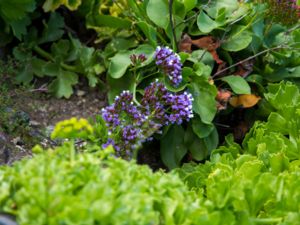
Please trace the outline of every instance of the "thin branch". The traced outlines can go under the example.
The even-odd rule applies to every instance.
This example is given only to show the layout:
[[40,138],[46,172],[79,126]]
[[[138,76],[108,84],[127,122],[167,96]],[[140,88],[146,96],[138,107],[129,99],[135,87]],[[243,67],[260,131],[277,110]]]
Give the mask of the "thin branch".
[[169,14],[170,24],[172,32],[173,38],[173,47],[174,51],[177,51],[178,47],[177,44],[177,40],[176,36],[175,29],[173,21],[173,0],[169,0]]
[[257,57],[270,51],[271,51],[283,48],[286,46],[284,45],[279,45],[279,46],[272,48],[267,49],[260,52],[254,55],[240,61],[234,64],[219,71],[215,73],[212,77],[213,78],[214,78],[220,74],[232,68],[248,61]]

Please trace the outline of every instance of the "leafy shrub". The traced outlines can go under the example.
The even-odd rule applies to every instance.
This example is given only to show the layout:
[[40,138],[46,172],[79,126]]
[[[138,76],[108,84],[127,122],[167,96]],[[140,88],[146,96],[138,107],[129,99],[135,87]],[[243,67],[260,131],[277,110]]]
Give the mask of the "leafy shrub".
[[83,154],[77,154],[75,158],[69,158],[69,151],[74,147],[68,143],[54,150],[50,149],[39,154],[30,159],[25,159],[15,164],[11,167],[2,167],[0,171],[1,182],[0,187],[0,210],[17,215],[17,219],[20,224],[194,224],[192,215],[200,208],[194,200],[194,195],[190,193],[177,176],[173,174],[165,174],[161,172],[154,173],[146,166],[140,166],[133,163],[109,156],[109,148],[100,155],[87,153]]
[[[280,84],[273,84],[269,86],[269,92],[265,94],[269,102],[274,108],[275,112],[272,112],[266,122],[259,122],[258,120],[251,130],[247,135],[243,143],[244,148],[233,142],[232,135],[226,138],[226,146],[222,146],[212,152],[211,160],[199,165],[193,164],[185,164],[182,168],[177,170],[178,173],[191,189],[204,194],[205,197],[204,204],[210,206],[209,211],[214,212],[230,214],[240,224],[258,224],[262,223],[273,224],[298,224],[300,216],[297,205],[300,199],[300,193],[298,187],[300,178],[299,155],[299,125],[297,113],[299,106],[299,89],[294,84],[281,82]],[[233,222],[227,224],[236,224]]]

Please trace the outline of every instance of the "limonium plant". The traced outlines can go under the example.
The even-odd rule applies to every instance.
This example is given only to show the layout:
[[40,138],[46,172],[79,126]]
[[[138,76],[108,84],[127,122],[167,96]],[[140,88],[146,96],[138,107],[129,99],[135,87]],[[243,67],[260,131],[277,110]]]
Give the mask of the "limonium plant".
[[[117,156],[128,159],[135,158],[138,150],[144,142],[150,139],[153,134],[157,133],[161,133],[161,128],[166,125],[175,124],[181,125],[185,121],[189,121],[193,116],[192,106],[193,98],[189,92],[175,93],[168,91],[163,83],[156,80],[145,88],[143,96],[139,102],[135,99],[135,94],[125,90],[118,96],[116,96],[113,104],[102,109],[101,114],[108,128],[108,140],[102,145],[103,149],[111,144],[115,149]],[[175,87],[182,81],[181,69],[182,65],[179,56],[170,49],[166,47],[158,47],[154,57],[156,64],[169,78]],[[139,64],[146,60],[144,55],[134,55],[130,57],[133,64]]]

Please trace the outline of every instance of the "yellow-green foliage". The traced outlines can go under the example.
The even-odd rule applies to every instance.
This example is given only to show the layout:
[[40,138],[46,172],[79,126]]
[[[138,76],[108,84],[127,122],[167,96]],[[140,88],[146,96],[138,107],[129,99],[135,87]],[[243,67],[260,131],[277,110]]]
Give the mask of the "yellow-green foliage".
[[86,119],[80,118],[78,121],[78,119],[74,117],[70,119],[62,121],[57,123],[54,130],[51,135],[52,140],[53,139],[58,138],[87,138],[88,136],[93,134],[93,128],[90,124]]

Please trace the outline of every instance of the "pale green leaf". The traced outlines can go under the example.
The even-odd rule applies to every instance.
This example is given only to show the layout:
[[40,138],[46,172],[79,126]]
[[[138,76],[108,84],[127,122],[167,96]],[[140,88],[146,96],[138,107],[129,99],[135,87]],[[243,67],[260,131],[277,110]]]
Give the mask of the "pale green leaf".
[[220,79],[226,82],[231,88],[234,93],[239,94],[249,94],[251,93],[251,89],[249,85],[245,79],[240,76],[230,75],[231,76],[226,76]]

